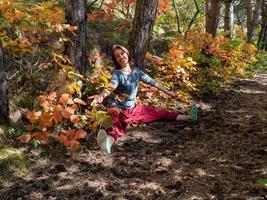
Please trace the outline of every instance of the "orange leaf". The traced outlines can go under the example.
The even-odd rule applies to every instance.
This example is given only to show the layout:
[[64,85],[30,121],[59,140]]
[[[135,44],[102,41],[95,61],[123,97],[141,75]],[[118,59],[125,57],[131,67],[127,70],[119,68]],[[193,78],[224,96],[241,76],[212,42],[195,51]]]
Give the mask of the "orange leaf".
[[68,102],[69,98],[69,94],[62,94],[59,100],[60,103],[64,105]]
[[70,106],[71,109],[76,110],[78,106],[76,105],[78,104],[74,104]]
[[31,139],[31,135],[29,134],[25,134],[17,138],[20,142],[24,143],[28,143]]
[[53,118],[56,124],[58,124],[58,122],[62,120],[62,116],[60,111],[55,111],[53,114]]
[[79,121],[79,119],[77,115],[72,115],[71,114],[70,119],[73,124],[77,124]]
[[58,136],[58,140],[62,142],[63,142],[63,143],[67,148],[70,144],[70,143],[67,139],[66,135],[62,134]]
[[57,94],[55,94],[57,93],[53,91],[48,95],[48,99],[52,101],[55,100]]
[[71,139],[75,138],[75,135],[74,130],[73,130],[69,128],[69,130],[67,130],[64,134],[68,137],[66,138]]
[[70,105],[74,104],[74,102],[70,97],[66,103]]
[[39,120],[41,126],[42,125],[46,127],[51,127],[52,125],[52,120],[53,116],[49,113],[45,113],[47,112],[43,113],[42,113]]
[[74,102],[82,105],[87,105],[87,103],[82,100],[78,98],[74,98]]
[[40,95],[38,98],[40,104],[44,102],[45,100],[46,102],[46,97],[44,95]]
[[49,139],[50,135],[49,133],[45,131],[46,132],[37,132],[32,135],[32,140],[38,140],[43,144],[47,143],[48,139]]
[[74,110],[70,108],[67,108],[63,110],[62,113],[61,113],[64,118],[70,118],[70,117],[74,112]]
[[87,132],[83,130],[79,130],[75,133],[77,138],[85,138],[87,136]]
[[56,105],[54,109],[57,111],[63,111],[63,107],[60,105]]
[[35,123],[38,118],[39,118],[41,114],[40,110],[39,112],[27,112],[26,115],[27,119],[29,119],[31,123]]
[[72,150],[78,150],[80,146],[80,143],[76,140],[72,140],[71,139],[69,148]]

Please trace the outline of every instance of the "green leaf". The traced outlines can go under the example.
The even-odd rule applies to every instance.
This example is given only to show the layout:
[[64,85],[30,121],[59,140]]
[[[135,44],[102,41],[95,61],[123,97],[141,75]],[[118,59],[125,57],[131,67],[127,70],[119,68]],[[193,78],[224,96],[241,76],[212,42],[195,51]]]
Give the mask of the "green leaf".
[[265,186],[267,186],[267,179],[260,179],[260,183]]
[[39,140],[35,140],[32,144],[36,149],[41,143]]

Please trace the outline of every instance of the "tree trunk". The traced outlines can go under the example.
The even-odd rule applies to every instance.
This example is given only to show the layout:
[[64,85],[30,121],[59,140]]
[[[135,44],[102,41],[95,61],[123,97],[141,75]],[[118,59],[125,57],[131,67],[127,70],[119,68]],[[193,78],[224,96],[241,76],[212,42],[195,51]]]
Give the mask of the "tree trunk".
[[263,50],[267,51],[267,5],[264,0],[263,2],[262,0],[262,17],[261,28],[258,40],[258,48]]
[[206,31],[207,33],[211,33],[214,36],[216,36],[219,20],[221,4],[220,0],[206,0]]
[[77,26],[77,31],[76,29],[75,34],[72,32],[68,31],[67,33],[68,39],[69,37],[71,41],[66,42],[65,47],[65,52],[70,58],[72,66],[73,65],[78,69],[81,74],[85,74],[87,65],[87,15],[86,11],[87,9],[86,4],[87,0],[65,0],[65,13],[66,23],[70,24],[72,26]]
[[188,27],[186,31],[185,32],[185,36],[186,36],[188,32],[191,28],[191,27],[195,21],[197,17],[200,12],[199,6],[198,5],[197,0],[194,0],[195,8],[196,6],[196,11],[192,18],[191,19],[188,25]]
[[176,17],[177,27],[179,35],[180,34],[182,34],[180,23],[180,18],[177,6],[175,0],[172,0],[172,4],[175,11]]
[[262,0],[256,0],[255,10],[253,15],[252,10],[251,0],[246,0],[246,6],[247,24],[247,41],[248,43],[252,43],[253,38],[255,34],[258,20],[260,14],[260,10],[262,2]]
[[145,55],[149,47],[149,45],[151,34],[157,11],[158,1],[159,0],[137,0],[135,15],[130,36],[128,43],[130,52],[132,56],[135,61],[135,63],[138,67],[143,68],[144,66],[144,61]]
[[0,40],[0,122],[8,124],[9,122],[9,115],[8,98],[8,93],[7,76],[7,70],[5,66],[4,54],[1,42]]
[[224,30],[226,34],[226,37],[232,38],[233,36],[233,28],[234,18],[233,5],[233,1],[235,0],[226,0],[224,1],[225,5],[225,9],[224,24]]

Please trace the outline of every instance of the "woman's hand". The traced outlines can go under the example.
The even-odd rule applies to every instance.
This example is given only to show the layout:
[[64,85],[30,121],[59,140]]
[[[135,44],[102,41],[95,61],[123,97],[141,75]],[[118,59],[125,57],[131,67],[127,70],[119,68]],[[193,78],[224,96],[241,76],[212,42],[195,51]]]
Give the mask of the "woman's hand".
[[100,94],[101,95],[97,95],[89,96],[88,99],[93,99],[92,103],[91,104],[92,107],[93,105],[102,103],[104,99],[104,97]]

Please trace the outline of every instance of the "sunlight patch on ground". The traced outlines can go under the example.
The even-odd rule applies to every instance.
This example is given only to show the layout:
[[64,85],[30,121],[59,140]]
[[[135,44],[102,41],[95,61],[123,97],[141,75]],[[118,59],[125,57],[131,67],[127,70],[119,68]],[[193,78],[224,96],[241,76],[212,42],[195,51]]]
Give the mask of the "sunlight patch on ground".
[[157,164],[163,167],[168,167],[172,165],[173,163],[174,162],[170,159],[165,157],[160,157],[162,158],[157,159],[156,164]]
[[246,94],[266,94],[267,92],[265,91],[260,90],[256,90],[245,88],[241,88],[243,89],[232,89],[234,92]]
[[162,190],[162,188],[160,184],[153,182],[145,182],[140,184],[139,182],[138,187],[141,189],[146,189],[158,191],[156,190]]
[[155,137],[157,133],[155,130],[151,130],[148,132],[143,132],[145,131],[139,132],[131,132],[133,133],[135,138],[142,138],[142,140],[147,142],[157,144],[163,141],[162,140],[162,139]]

